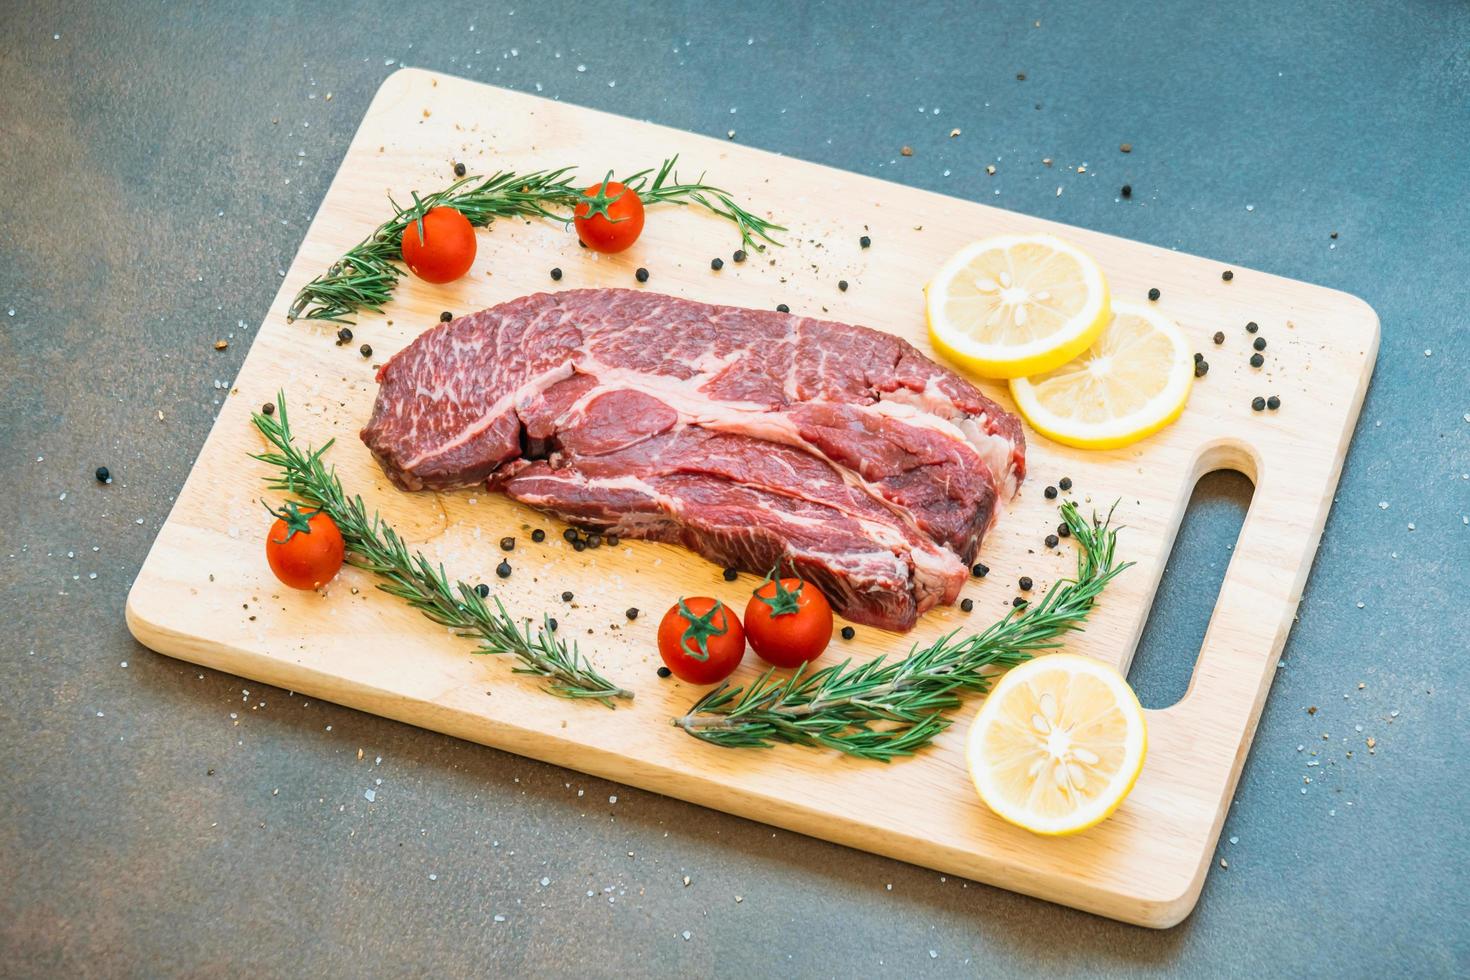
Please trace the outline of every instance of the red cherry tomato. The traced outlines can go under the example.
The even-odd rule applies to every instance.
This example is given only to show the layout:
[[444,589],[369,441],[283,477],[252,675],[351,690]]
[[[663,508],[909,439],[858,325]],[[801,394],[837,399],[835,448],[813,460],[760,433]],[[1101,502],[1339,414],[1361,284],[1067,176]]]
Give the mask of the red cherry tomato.
[[402,232],[401,251],[405,262],[414,274],[425,281],[438,284],[447,283],[457,279],[468,271],[476,255],[476,241],[473,227],[465,216],[452,207],[434,207],[422,216],[422,239],[418,220],[410,221]]
[[687,682],[697,684],[712,684],[723,680],[731,674],[743,659],[745,638],[742,626],[734,612],[714,598],[696,597],[681,600],[664,615],[658,630],[658,646],[661,658],[674,675]]
[[309,590],[325,585],[339,572],[344,560],[344,543],[338,527],[330,516],[319,510],[304,514],[295,502],[288,502],[281,512],[273,512],[277,516],[268,533],[265,547],[267,560],[276,577],[284,584],[294,589]]
[[599,252],[610,254],[625,251],[639,238],[644,225],[644,207],[638,193],[619,182],[608,180],[586,189],[583,193],[588,200],[579,203],[574,212],[574,223],[578,236],[587,247]]
[[833,630],[833,615],[826,597],[813,585],[798,578],[784,578],[767,582],[755,591],[745,610],[745,627],[750,644],[759,656],[776,667],[793,668],[817,658],[828,646]]

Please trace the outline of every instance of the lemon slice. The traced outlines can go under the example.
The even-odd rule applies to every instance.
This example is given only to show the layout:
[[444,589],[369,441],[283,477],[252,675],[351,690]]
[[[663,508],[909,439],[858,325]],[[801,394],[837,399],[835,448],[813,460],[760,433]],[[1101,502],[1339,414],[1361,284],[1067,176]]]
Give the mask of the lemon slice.
[[1113,306],[1113,320],[1079,357],[1044,373],[1010,380],[1010,389],[1019,409],[1032,426],[1052,440],[1078,448],[1105,449],[1126,446],[1158,431],[1179,417],[1188,399],[1194,376],[1194,364],[1186,337],[1175,323],[1149,308],[1120,304]]
[[970,731],[967,754],[971,775],[981,799],[1002,819],[1041,835],[1067,835],[1091,828],[1112,814],[1131,791],[1142,769],[1148,745],[1144,712],[1127,682],[1111,667],[1078,654],[1051,654],[1027,662],[1009,671],[985,700]]
[[927,322],[935,348],[979,375],[1000,378],[1012,378],[1044,372],[1065,363],[1084,351],[1108,322],[1110,314],[1109,292],[1101,269],[1082,250],[1049,234],[996,236],[969,244],[945,262],[926,289]]

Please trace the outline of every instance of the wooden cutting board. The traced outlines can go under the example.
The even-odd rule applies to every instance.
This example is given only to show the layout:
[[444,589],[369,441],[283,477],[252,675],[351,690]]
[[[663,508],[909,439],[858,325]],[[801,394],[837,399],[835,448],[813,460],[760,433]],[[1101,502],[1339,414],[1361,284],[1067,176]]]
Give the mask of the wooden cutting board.
[[[1144,925],[1172,926],[1193,908],[1319,540],[1377,351],[1378,318],[1365,303],[1341,293],[1236,267],[1233,282],[1222,282],[1223,264],[843,172],[712,139],[410,68],[390,76],[377,94],[284,281],[215,426],[128,596],[127,621],[140,642],[172,656],[819,837]],[[907,637],[860,627],[853,641],[836,640],[825,659],[898,655],[951,629],[980,628],[1005,612],[1023,573],[1042,589],[1074,568],[1071,548],[1049,554],[1040,541],[1059,518],[1041,488],[1070,475],[1077,499],[1104,509],[1118,499],[1122,555],[1139,563],[1117,580],[1070,648],[1127,669],[1196,479],[1219,467],[1243,471],[1257,488],[1201,648],[1174,651],[1198,663],[1188,693],[1176,706],[1149,712],[1150,754],[1138,786],[1113,819],[1074,839],[1043,839],[999,821],[976,798],[963,765],[964,722],[917,757],[887,766],[789,746],[764,751],[717,749],[669,726],[701,691],[657,676],[656,619],[677,595],[713,594],[742,608],[754,580],[725,583],[718,569],[680,548],[638,542],[575,554],[549,519],[488,493],[406,494],[391,488],[356,436],[375,398],[374,367],[437,321],[439,311],[469,312],[540,289],[633,285],[635,267],[650,269],[648,288],[698,300],[796,311],[894,331],[927,350],[920,288],[943,259],[976,235],[1050,230],[1077,242],[1101,262],[1116,297],[1139,301],[1150,287],[1213,365],[1178,424],[1135,446],[1112,452],[1075,452],[1028,433],[1030,478],[983,546],[991,574],[965,586],[975,610],[936,609]],[[446,185],[454,160],[479,173],[577,165],[588,180],[648,167],[677,152],[687,177],[699,172],[789,227],[788,246],[734,265],[737,237],[729,224],[685,208],[652,208],[642,240],[623,256],[595,256],[557,223],[503,221],[479,235],[479,255],[469,277],[443,288],[405,279],[385,314],[360,318],[351,345],[334,345],[335,325],[285,322],[292,294],[389,215],[387,199]],[[281,389],[287,393],[297,437],[314,445],[338,439],[329,456],[345,483],[458,578],[489,582],[517,615],[554,614],[605,674],[637,694],[619,710],[551,698],[507,662],[481,657],[349,568],[323,595],[279,588],[263,560],[262,466],[246,455],[263,447],[247,416]],[[1248,368],[1250,319],[1270,342],[1264,369]],[[495,578],[502,536],[518,537],[510,580]],[[1280,394],[1279,412],[1252,413],[1252,396]],[[752,654],[735,679],[748,682],[759,670]],[[984,390],[1009,407],[1005,388],[985,382]],[[549,529],[544,546],[529,542],[530,527]],[[627,623],[629,605],[647,614]]]

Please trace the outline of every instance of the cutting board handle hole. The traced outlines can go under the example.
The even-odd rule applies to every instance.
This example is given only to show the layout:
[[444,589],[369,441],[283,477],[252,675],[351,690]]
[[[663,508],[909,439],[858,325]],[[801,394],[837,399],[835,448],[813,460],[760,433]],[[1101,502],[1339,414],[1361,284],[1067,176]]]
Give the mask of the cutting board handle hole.
[[1128,672],[1128,678],[1145,709],[1163,709],[1178,703],[1187,692],[1224,577],[1231,560],[1254,493],[1252,479],[1235,468],[1211,470],[1197,480],[1183,516],[1147,620]]

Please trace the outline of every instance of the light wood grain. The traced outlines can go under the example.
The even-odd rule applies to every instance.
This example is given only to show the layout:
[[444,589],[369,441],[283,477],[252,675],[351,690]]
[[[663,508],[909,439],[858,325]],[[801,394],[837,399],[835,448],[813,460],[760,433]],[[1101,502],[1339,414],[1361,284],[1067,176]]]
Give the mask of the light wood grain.
[[[256,338],[239,378],[129,596],[127,622],[143,644],[176,657],[780,826],[1147,926],[1171,926],[1193,907],[1317,545],[1376,354],[1379,327],[1373,310],[1349,295],[1240,268],[1222,283],[1223,264],[789,159],[761,151],[417,70],[399,71],[382,85]],[[1070,475],[1079,499],[1103,508],[1120,499],[1121,551],[1139,564],[1117,581],[1071,648],[1127,669],[1194,482],[1221,466],[1244,471],[1257,487],[1202,646],[1191,688],[1178,705],[1149,713],[1151,752],[1136,790],[1114,818],[1076,839],[1041,839],[994,819],[973,794],[962,762],[963,722],[918,757],[884,767],[811,750],[729,751],[699,743],[668,725],[700,691],[656,676],[656,618],[676,595],[706,593],[742,604],[751,582],[724,583],[717,568],[678,548],[642,543],[574,554],[546,518],[489,493],[405,494],[391,488],[356,436],[374,398],[373,367],[436,322],[439,310],[467,312],[540,289],[632,284],[636,266],[650,268],[649,288],[704,301],[791,309],[890,330],[926,349],[920,289],[931,270],[973,235],[1046,229],[1078,242],[1101,262],[1117,298],[1139,299],[1150,286],[1213,366],[1178,424],[1132,448],[1095,454],[1068,450],[1030,433],[1030,478],[983,547],[992,574],[965,586],[976,610],[937,609],[907,638],[864,628],[827,657],[898,654],[949,629],[981,626],[1004,612],[1023,573],[1044,588],[1074,567],[1070,547],[1048,555],[1040,540],[1059,519],[1041,487]],[[291,294],[385,217],[385,195],[443,186],[456,159],[478,172],[578,164],[588,176],[649,166],[672,154],[790,226],[789,247],[735,266],[730,225],[683,208],[652,209],[642,241],[624,256],[594,256],[555,223],[502,222],[479,236],[480,255],[467,279],[443,288],[406,279],[385,315],[362,318],[351,346],[334,347],[332,326],[284,321]],[[559,701],[372,588],[370,577],[349,569],[322,595],[280,589],[262,559],[261,466],[246,456],[262,447],[247,414],[284,388],[299,437],[316,445],[336,437],[330,456],[346,484],[458,577],[489,582],[516,612],[552,611],[606,674],[638,695],[619,710]],[[1265,370],[1251,370],[1245,322],[1254,318],[1270,341]],[[502,535],[517,534],[513,577],[502,583],[493,575]],[[1252,414],[1252,395],[1279,393],[1280,412]],[[527,528],[548,528],[546,544],[531,545]],[[647,613],[630,625],[622,612],[632,605]],[[713,255],[728,257],[720,274],[707,267]],[[756,675],[753,655],[736,679]],[[1002,386],[983,385],[1008,406]]]

